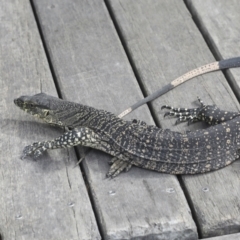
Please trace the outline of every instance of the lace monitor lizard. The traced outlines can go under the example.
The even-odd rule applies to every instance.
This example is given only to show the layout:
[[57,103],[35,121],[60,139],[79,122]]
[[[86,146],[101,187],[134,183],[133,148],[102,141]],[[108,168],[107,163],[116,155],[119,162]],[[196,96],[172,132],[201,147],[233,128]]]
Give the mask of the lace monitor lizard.
[[162,95],[173,88],[195,76],[208,72],[227,68],[240,67],[240,57],[212,63],[196,69],[178,78],[160,90],[154,93],[148,97],[136,103],[118,116],[106,111],[67,101],[41,93],[31,96],[22,96],[14,100],[14,103],[23,110],[41,119],[47,123],[58,126],[71,128],[70,130],[54,140],[32,143],[34,144],[25,147],[23,151],[23,158],[29,155],[33,155],[34,159],[38,157],[45,151],[49,149],[63,148],[81,145],[101,150],[113,156],[107,177],[116,177],[121,171],[130,169],[132,165],[160,172],[172,174],[192,174],[208,172],[222,168],[228,165],[238,158],[238,152],[240,148],[240,113],[223,111],[215,106],[206,105],[199,99],[201,106],[195,109],[175,108],[168,106],[162,107],[172,110],[164,115],[178,116],[178,121],[205,121],[212,125],[208,128],[182,133],[147,125],[143,122],[135,120],[131,121],[122,120],[122,117],[145,103],[150,101]]

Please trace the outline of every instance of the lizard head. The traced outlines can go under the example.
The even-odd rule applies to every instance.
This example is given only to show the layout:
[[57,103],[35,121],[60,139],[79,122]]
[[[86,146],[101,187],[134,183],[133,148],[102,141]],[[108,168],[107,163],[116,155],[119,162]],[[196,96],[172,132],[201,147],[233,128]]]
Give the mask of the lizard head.
[[54,113],[54,111],[59,110],[65,105],[62,104],[63,100],[60,99],[46,94],[44,93],[40,93],[32,96],[22,96],[14,100],[15,105],[26,112],[36,117],[37,117],[50,124],[60,126],[64,125],[59,120]]

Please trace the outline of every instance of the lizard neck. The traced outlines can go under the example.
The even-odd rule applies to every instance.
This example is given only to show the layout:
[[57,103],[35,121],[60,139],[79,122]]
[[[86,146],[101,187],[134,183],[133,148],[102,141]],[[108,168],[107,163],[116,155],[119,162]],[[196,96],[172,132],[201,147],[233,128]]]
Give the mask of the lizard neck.
[[56,118],[61,124],[61,125],[66,127],[75,128],[81,126],[90,127],[88,128],[95,129],[101,129],[105,127],[110,124],[113,125],[115,121],[115,123],[122,122],[123,120],[117,117],[113,114],[104,110],[99,110],[92,107],[87,106],[79,104],[69,103],[64,109],[60,108],[56,110],[52,111],[52,117]]

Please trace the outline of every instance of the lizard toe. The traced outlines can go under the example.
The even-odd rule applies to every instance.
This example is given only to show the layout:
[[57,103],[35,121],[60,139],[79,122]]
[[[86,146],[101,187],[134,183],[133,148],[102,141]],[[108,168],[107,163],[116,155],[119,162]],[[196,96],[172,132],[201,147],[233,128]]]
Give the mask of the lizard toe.
[[118,159],[116,158],[115,162],[112,164],[107,174],[106,175],[107,178],[113,178],[120,174],[123,170],[129,171],[132,165],[129,163],[120,159]]
[[23,150],[23,157],[25,157],[30,155],[36,150],[36,146],[35,148],[34,144],[26,146]]
[[47,150],[44,146],[43,146],[39,148],[34,151],[33,156],[33,157],[35,160],[43,154],[43,152]]
[[109,165],[111,165],[119,159],[116,157],[112,157],[114,158],[111,158],[108,162]]
[[46,149],[41,142],[36,142],[31,145],[26,146],[23,150],[23,154],[21,158],[22,159],[26,158],[28,156],[33,154],[34,159],[35,159],[41,155],[43,151],[47,150]]

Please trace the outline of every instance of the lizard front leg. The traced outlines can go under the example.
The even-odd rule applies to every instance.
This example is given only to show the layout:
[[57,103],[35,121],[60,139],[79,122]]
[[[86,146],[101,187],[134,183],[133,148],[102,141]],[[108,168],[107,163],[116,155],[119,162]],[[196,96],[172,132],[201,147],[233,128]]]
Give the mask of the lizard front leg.
[[[40,142],[36,142],[31,145],[26,146],[23,151],[22,159],[29,155],[33,155],[34,160],[35,159],[42,155],[46,150],[51,149],[63,148],[72,147],[77,145],[81,145],[102,150],[104,150],[104,143],[103,145],[104,140],[100,138],[97,134],[90,129],[85,127],[77,128],[72,130],[65,133],[59,137],[55,139],[47,141]],[[114,158],[109,162],[111,166],[108,173],[107,172],[107,177],[111,177],[111,178],[115,177],[124,170],[128,171],[131,167],[131,164],[116,157],[112,157]]]
[[72,147],[77,145],[81,145],[99,149],[100,143],[100,138],[95,132],[90,129],[86,127],[80,127],[69,131],[65,133],[59,137],[50,141],[36,142],[31,145],[25,147],[23,151],[23,154],[22,159],[26,157],[26,156],[33,155],[34,160],[35,159],[42,155],[45,150],[52,149],[63,148]]

